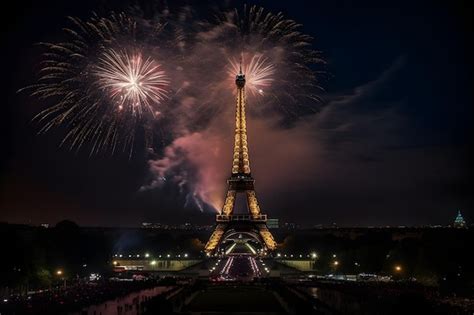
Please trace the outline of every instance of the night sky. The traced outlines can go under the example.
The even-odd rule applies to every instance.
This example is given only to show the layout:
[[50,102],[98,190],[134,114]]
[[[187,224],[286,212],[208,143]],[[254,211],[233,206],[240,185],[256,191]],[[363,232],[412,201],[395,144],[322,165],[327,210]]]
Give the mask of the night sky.
[[[472,8],[466,8],[467,2],[451,1],[442,5],[427,1],[400,1],[384,4],[379,1],[256,1],[248,3],[261,5],[274,12],[280,11],[303,25],[303,31],[314,37],[314,47],[322,51],[327,63],[326,70],[329,74],[323,82],[325,102],[319,113],[289,126],[278,126],[267,120],[249,117],[250,159],[262,210],[270,216],[307,225],[336,223],[343,226],[449,224],[460,209],[469,223],[474,217],[470,145],[473,121],[472,98],[472,50],[467,43],[471,42]],[[15,93],[20,88],[34,82],[40,50],[34,44],[41,41],[54,41],[59,37],[68,15],[87,18],[92,11],[105,12],[109,9],[119,9],[123,4],[87,1],[38,1],[14,2],[12,10],[2,10],[2,89],[4,98],[1,115],[2,154],[0,166],[0,221],[37,224],[45,222],[53,224],[63,219],[71,219],[82,225],[105,226],[136,226],[141,222],[187,222],[212,223],[213,210],[206,206],[204,212],[186,202],[186,196],[174,185],[144,191],[139,189],[150,180],[149,158],[144,152],[135,154],[131,159],[125,154],[112,156],[102,155],[89,157],[88,152],[75,153],[57,146],[62,138],[59,131],[36,136],[38,128],[30,119],[38,112],[36,99]],[[170,146],[189,145],[203,157],[210,148],[217,128],[210,128]],[[230,171],[231,144],[213,165],[200,165],[206,169],[216,167],[226,176]],[[218,129],[224,136],[215,140],[223,145],[232,136],[233,120],[229,119],[229,128]]]

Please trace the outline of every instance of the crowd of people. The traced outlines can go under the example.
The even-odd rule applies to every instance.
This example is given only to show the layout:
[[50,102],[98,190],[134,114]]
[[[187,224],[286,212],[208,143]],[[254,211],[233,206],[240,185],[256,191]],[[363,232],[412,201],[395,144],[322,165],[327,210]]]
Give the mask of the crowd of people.
[[158,282],[155,280],[149,280],[145,281],[130,281],[124,282],[106,281],[94,282],[80,281],[70,285],[65,288],[61,286],[32,294],[20,296],[11,296],[3,300],[0,306],[0,314],[63,314],[75,311],[79,311],[86,306],[97,304],[128,294],[132,292],[150,288],[157,286]]

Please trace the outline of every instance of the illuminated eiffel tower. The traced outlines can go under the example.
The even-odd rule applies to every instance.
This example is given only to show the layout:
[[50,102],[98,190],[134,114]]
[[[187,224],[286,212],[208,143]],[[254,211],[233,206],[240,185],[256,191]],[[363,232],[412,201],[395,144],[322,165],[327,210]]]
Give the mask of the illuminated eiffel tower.
[[[267,216],[261,213],[256,196],[253,177],[251,176],[247,138],[245,106],[246,101],[245,94],[245,76],[240,68],[240,73],[236,76],[237,96],[235,130],[235,138],[233,156],[232,173],[229,179],[227,180],[228,188],[224,205],[220,214],[216,215],[216,227],[205,247],[206,253],[211,254],[218,248],[220,243],[224,241],[226,237],[236,233],[245,233],[251,236],[261,244],[263,248],[271,251],[276,248],[276,243],[266,224]],[[246,195],[248,214],[234,214],[234,208],[236,197],[240,193],[245,193]]]

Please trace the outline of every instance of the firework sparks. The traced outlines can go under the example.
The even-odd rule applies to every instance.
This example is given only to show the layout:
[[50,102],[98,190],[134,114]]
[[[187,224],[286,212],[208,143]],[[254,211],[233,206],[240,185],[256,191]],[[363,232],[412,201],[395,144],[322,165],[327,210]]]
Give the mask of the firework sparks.
[[165,74],[161,69],[160,65],[150,58],[144,59],[141,53],[137,52],[130,54],[125,51],[118,52],[111,49],[104,53],[94,71],[98,79],[97,84],[99,88],[109,94],[114,104],[116,104],[118,111],[127,110],[134,114],[141,116],[144,112],[148,112],[155,117],[155,110],[154,105],[161,103],[166,97],[169,82]]
[[234,85],[235,76],[242,68],[242,72],[246,75],[246,86],[253,95],[264,95],[265,89],[266,88],[270,87],[273,81],[273,77],[272,77],[275,72],[275,66],[269,62],[267,58],[260,54],[256,54],[251,57],[249,62],[246,62],[244,58],[241,58],[241,60],[235,60],[237,59],[230,60],[230,65],[228,69],[228,72],[232,80],[232,88]]

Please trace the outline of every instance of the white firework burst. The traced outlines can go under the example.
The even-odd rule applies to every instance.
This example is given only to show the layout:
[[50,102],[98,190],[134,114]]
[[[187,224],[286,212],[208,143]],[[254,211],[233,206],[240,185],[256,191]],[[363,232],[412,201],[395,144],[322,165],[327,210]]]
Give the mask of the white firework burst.
[[167,96],[167,88],[170,82],[161,67],[156,61],[150,58],[144,59],[141,53],[137,52],[129,53],[126,51],[117,51],[113,49],[109,49],[103,53],[93,71],[97,78],[97,86],[108,95],[119,111],[125,110],[139,116],[146,112],[154,116],[156,112],[155,106],[161,103]]
[[273,81],[273,76],[276,70],[274,65],[267,60],[269,59],[260,54],[254,54],[247,63],[244,57],[240,60],[234,59],[230,60],[230,65],[228,69],[228,72],[232,79],[235,80],[235,76],[240,70],[245,74],[246,80],[246,86],[253,95],[264,95],[266,88],[270,87]]

